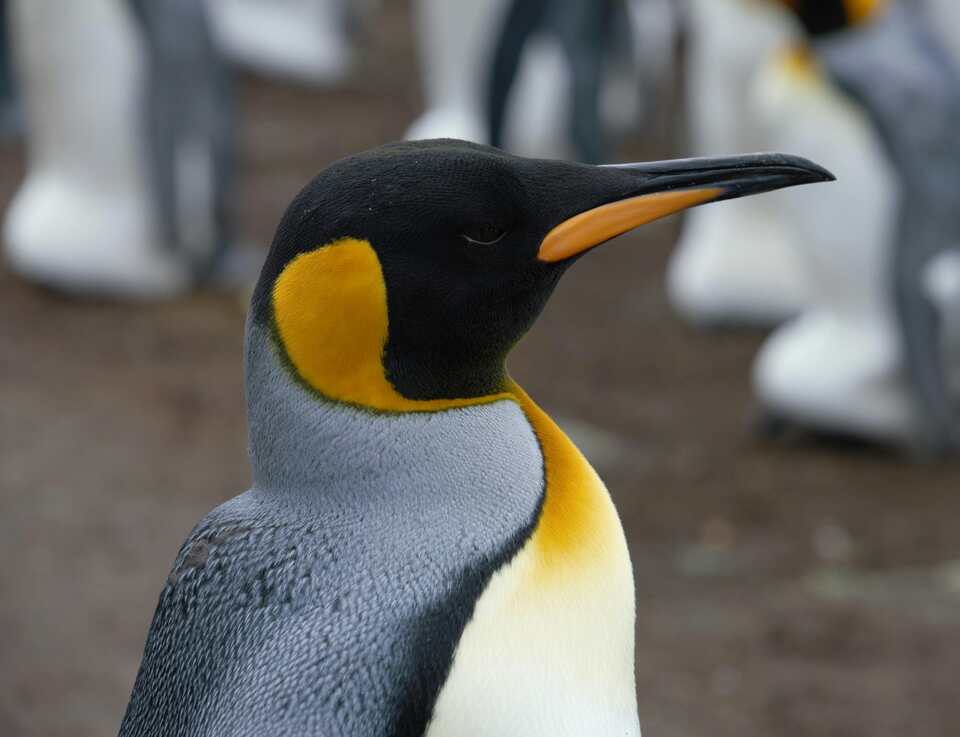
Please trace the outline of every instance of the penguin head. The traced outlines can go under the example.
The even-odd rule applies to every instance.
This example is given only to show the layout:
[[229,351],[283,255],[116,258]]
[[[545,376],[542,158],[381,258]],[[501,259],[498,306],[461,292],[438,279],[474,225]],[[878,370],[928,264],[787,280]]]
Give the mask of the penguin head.
[[493,148],[450,139],[388,145],[335,162],[304,188],[283,216],[253,297],[251,320],[270,329],[280,356],[301,382],[324,398],[379,411],[427,411],[490,401],[509,390],[504,363],[508,352],[533,324],[564,271],[588,250],[635,227],[692,206],[832,178],[824,169],[800,158],[771,154],[609,166],[599,166],[515,157]]
[[787,6],[796,16],[808,34],[814,37],[835,33],[862,24],[872,18],[888,4],[889,0],[779,0],[780,4]]

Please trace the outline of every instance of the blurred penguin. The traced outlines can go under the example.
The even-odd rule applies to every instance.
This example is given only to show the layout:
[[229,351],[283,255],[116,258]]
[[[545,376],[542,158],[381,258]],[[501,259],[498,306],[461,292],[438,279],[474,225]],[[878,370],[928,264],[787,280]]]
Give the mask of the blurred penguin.
[[[471,4],[472,12],[483,16],[482,33],[472,33],[453,3],[421,2],[421,30],[428,109],[406,134],[411,139],[452,135],[492,144],[526,156],[571,159],[595,163],[608,158],[612,138],[636,127],[645,102],[670,66],[669,60],[675,28],[673,6],[667,0],[491,0]],[[466,46],[461,34],[468,34],[472,45]]]
[[916,3],[920,2],[925,8],[928,15],[932,22],[931,28],[945,48],[954,58],[956,62],[960,64],[960,2],[956,0],[912,0]]
[[933,455],[960,447],[957,336],[960,301],[960,210],[955,206],[960,183],[960,72],[931,30],[929,19],[917,10],[881,0],[794,2],[790,3],[811,37],[811,52],[798,51],[757,81],[757,108],[778,137],[770,143],[828,160],[839,180],[826,197],[781,197],[785,215],[797,231],[816,291],[807,313],[774,333],[760,352],[754,374],[756,391],[767,410],[777,418],[817,429],[908,445]]
[[[404,137],[410,140],[450,137],[481,143],[489,143],[490,137],[486,122],[485,79],[492,62],[496,40],[504,22],[511,0],[416,0],[414,7],[416,35],[419,48],[426,109],[408,129]],[[538,5],[543,0],[529,0]]]
[[66,291],[145,298],[173,295],[209,277],[222,262],[228,238],[226,202],[230,179],[231,115],[229,87],[208,32],[205,5],[198,0],[94,0],[65,4],[58,0],[13,0],[10,23],[29,128],[27,174],[8,211],[3,231],[7,258],[14,269],[25,277]]
[[[494,57],[490,82],[488,112],[491,143],[495,146],[522,150],[525,155],[579,159],[588,163],[598,163],[606,158],[607,147],[600,114],[601,94],[607,64],[606,49],[616,29],[623,29],[615,14],[624,8],[615,0],[513,0]],[[515,99],[513,122],[519,130],[520,140],[512,140],[505,130],[510,94],[522,62],[528,74]],[[541,115],[529,116],[529,109],[540,101]],[[561,123],[559,130],[549,131],[553,120]],[[524,120],[532,119],[536,126],[524,126]],[[543,110],[546,101],[551,109]]]
[[208,0],[216,38],[226,56],[234,62],[269,76],[318,85],[334,85],[342,81],[350,71],[353,59],[353,32],[375,5],[374,0]]
[[492,144],[529,156],[554,157],[597,163],[610,158],[611,138],[636,129],[646,102],[654,98],[659,82],[670,68],[675,22],[671,4],[652,0],[513,0],[497,45],[489,81],[487,113]]
[[[675,309],[690,322],[706,325],[773,325],[798,313],[806,304],[810,289],[793,246],[793,236],[780,221],[774,206],[776,198],[768,196],[739,200],[726,207],[704,207],[686,214],[679,243],[670,264],[667,279],[668,294]],[[796,35],[795,27],[781,10],[755,0],[688,0],[689,48],[687,60],[687,107],[693,155],[703,156],[768,149],[747,99],[754,75],[772,52]]]

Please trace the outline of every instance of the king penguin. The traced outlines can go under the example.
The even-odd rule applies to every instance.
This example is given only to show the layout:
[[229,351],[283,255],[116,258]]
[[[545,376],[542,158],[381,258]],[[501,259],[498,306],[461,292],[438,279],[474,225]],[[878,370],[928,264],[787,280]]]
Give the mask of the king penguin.
[[455,137],[494,145],[525,156],[576,159],[590,163],[608,160],[615,141],[635,128],[642,113],[654,108],[652,101],[668,71],[675,12],[668,0],[419,0],[415,7],[425,95],[428,107],[406,131],[407,139]]
[[413,10],[426,108],[411,124],[405,134],[409,140],[449,136],[487,144],[490,139],[486,123],[485,71],[491,67],[496,41],[510,5],[510,0],[416,0]]
[[960,366],[956,358],[958,307],[960,303],[960,223],[954,202],[960,182],[960,67],[934,34],[928,11],[885,0],[788,2],[810,36],[810,50],[759,86],[760,109],[778,110],[780,136],[772,141],[811,156],[830,158],[842,181],[829,198],[818,198],[815,191],[782,194],[784,220],[796,226],[816,289],[808,310],[798,319],[775,332],[762,350],[753,375],[761,401],[781,418],[815,428],[910,446],[928,456],[960,449],[960,393],[956,386]]
[[212,43],[204,0],[92,0],[82,3],[63,3],[58,0],[13,0],[9,7],[14,59],[27,125],[27,171],[2,223],[5,255],[13,269],[26,278],[69,292],[144,299],[171,296],[206,280],[223,267],[233,229],[227,207],[232,179],[233,139],[232,98],[228,76]]
[[515,157],[490,147],[448,139],[387,145],[331,164],[296,197],[283,217],[253,296],[246,331],[246,373],[253,488],[212,511],[189,535],[162,590],[120,735],[124,737],[250,736],[449,737],[638,737],[639,731],[634,674],[634,599],[631,566],[623,530],[604,484],[570,440],[506,373],[505,356],[535,321],[562,274],[583,252],[636,226],[698,204],[831,179],[830,173],[805,160],[776,154],[600,167]]
[[[641,105],[641,81],[652,95],[657,85],[643,73],[640,55],[644,45],[642,21],[661,21],[656,28],[668,36],[657,54],[646,55],[661,60],[669,54],[670,6],[619,0],[576,0],[558,3],[547,0],[514,0],[509,7],[494,51],[487,86],[487,121],[491,144],[524,155],[574,159],[591,164],[609,160],[611,130],[631,131],[636,125]],[[661,64],[657,71],[663,72],[665,64]]]

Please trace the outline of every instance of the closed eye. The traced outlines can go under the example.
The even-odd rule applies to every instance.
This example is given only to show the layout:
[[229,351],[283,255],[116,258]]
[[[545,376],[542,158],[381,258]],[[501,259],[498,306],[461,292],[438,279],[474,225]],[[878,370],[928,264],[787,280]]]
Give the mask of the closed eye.
[[461,233],[461,236],[469,243],[482,246],[488,246],[493,245],[503,239],[508,230],[490,224],[472,228],[468,231]]

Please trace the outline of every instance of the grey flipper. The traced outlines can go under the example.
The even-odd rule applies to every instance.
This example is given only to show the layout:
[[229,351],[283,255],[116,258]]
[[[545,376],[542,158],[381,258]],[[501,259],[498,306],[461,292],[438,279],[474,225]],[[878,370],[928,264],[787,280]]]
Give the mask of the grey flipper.
[[251,326],[248,333],[248,396],[254,489],[217,508],[190,534],[162,591],[120,737],[177,737],[211,735],[238,737],[418,737],[424,733],[435,699],[450,667],[454,648],[480,594],[493,572],[511,558],[530,532],[540,507],[543,487],[542,458],[537,441],[519,406],[510,401],[435,413],[383,415],[317,400],[279,364],[266,328]]
[[206,4],[203,0],[128,0],[142,31],[147,51],[147,80],[143,111],[147,135],[152,186],[157,203],[158,223],[163,239],[189,267],[196,281],[205,280],[217,266],[229,243],[231,235],[228,201],[233,171],[234,113],[229,75],[212,38]]
[[509,94],[517,74],[524,47],[538,32],[554,35],[559,41],[569,62],[571,73],[571,97],[570,136],[580,160],[586,163],[598,163],[606,158],[606,141],[600,117],[600,96],[611,47],[620,48],[613,41],[622,39],[617,32],[627,27],[627,23],[616,23],[617,15],[625,15],[625,8],[616,0],[514,0],[508,12],[494,54],[488,86],[488,121],[491,143],[496,146],[503,146],[503,131]]
[[917,440],[922,451],[935,454],[960,449],[960,397],[951,389],[949,355],[944,348],[950,343],[945,333],[957,318],[940,314],[926,287],[926,275],[931,264],[946,251],[960,251],[960,74],[919,11],[894,5],[873,22],[847,33],[828,36],[817,42],[817,52],[836,81],[863,106],[876,127],[900,177],[901,191],[898,234],[891,263],[891,285],[901,329],[907,369],[922,418]]

